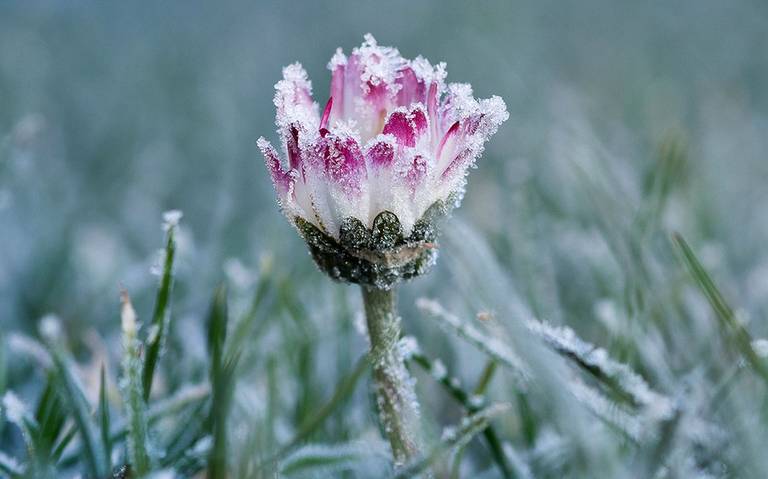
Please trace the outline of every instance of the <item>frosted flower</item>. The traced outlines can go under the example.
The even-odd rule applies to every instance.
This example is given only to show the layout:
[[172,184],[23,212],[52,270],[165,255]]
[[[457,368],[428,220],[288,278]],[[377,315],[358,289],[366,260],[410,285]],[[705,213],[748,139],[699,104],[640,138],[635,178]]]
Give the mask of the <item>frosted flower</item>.
[[302,66],[296,63],[283,68],[283,79],[275,85],[276,122],[287,161],[283,162],[275,148],[262,137],[258,142],[276,189],[281,209],[303,235],[319,265],[336,279],[385,287],[401,278],[422,274],[434,260],[434,219],[461,201],[468,170],[482,153],[486,141],[508,117],[504,101],[497,96],[481,100],[475,99],[469,84],[445,84],[445,64],[433,65],[422,57],[405,60],[395,48],[379,46],[370,34],[347,58],[339,48],[328,65],[332,75],[330,96],[321,113],[312,96],[311,82]]

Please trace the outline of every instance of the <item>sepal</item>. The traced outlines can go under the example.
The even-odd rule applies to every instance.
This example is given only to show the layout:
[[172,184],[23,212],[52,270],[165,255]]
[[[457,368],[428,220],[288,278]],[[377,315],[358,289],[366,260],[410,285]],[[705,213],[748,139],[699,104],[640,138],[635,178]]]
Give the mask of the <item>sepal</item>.
[[438,228],[437,224],[449,211],[448,203],[438,201],[432,205],[416,224],[412,232],[408,237],[404,236],[402,226],[397,216],[393,212],[383,211],[377,215],[370,230],[360,220],[351,217],[345,218],[342,222],[338,241],[320,230],[311,223],[298,216],[294,217],[294,223],[309,247],[311,255],[319,268],[335,280],[373,286],[382,289],[388,289],[400,281],[410,279],[428,272],[436,260],[438,252],[436,243]]

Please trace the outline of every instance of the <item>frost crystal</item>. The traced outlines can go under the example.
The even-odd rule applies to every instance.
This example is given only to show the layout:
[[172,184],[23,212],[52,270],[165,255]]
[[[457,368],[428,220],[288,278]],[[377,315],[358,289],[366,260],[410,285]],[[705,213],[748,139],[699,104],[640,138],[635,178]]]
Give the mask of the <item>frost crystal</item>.
[[643,378],[626,365],[612,360],[604,349],[596,347],[578,338],[572,329],[565,327],[554,327],[543,322],[532,320],[527,322],[528,329],[541,338],[554,349],[559,352],[575,359],[586,366],[597,371],[603,376],[613,381],[626,393],[654,419],[669,419],[674,412],[674,405],[670,399],[652,390]]
[[27,413],[27,409],[23,402],[11,391],[5,393],[2,399],[2,413],[9,421],[15,424],[22,424],[24,417]]
[[398,343],[398,347],[400,355],[403,360],[409,360],[416,354],[420,353],[420,348],[417,340],[412,336],[405,336],[400,339]]
[[179,210],[170,210],[163,213],[163,228],[165,232],[177,226],[184,214]]
[[756,339],[752,341],[751,345],[756,354],[762,358],[768,357],[768,339],[760,338],[761,339]]

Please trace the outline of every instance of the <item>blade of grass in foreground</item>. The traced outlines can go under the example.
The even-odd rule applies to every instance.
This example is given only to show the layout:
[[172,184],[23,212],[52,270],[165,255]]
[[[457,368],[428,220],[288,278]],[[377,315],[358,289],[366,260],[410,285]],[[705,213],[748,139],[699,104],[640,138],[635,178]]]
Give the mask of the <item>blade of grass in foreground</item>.
[[175,237],[176,222],[167,221],[167,235],[164,253],[164,262],[160,285],[157,292],[149,336],[147,340],[146,357],[142,374],[142,381],[144,400],[149,400],[155,369],[163,347],[169,326],[170,316],[170,299],[173,282],[173,266],[176,248]]
[[107,465],[111,470],[111,451],[110,428],[110,414],[107,394],[106,375],[104,363],[102,365],[100,372],[99,410],[100,428],[102,443],[107,459]]
[[41,459],[48,460],[51,458],[54,445],[62,430],[66,419],[66,413],[56,386],[56,379],[53,372],[49,372],[47,382],[39,401],[37,409],[35,414],[35,418],[40,428],[37,442],[38,448],[37,452]]
[[344,400],[350,396],[359,380],[370,364],[367,353],[359,359],[353,371],[339,382],[331,398],[323,405],[314,412],[300,427],[293,439],[281,449],[277,456],[281,457],[308,438],[310,434],[316,430],[322,423]]
[[223,286],[216,289],[209,315],[208,324],[208,346],[211,359],[210,374],[210,381],[212,389],[212,402],[209,419],[213,442],[209,456],[207,478],[212,479],[225,479],[227,475],[227,458],[228,454],[227,435],[227,419],[234,390],[235,372],[239,354],[229,357],[225,355],[225,345],[227,332],[228,316],[226,290]]
[[106,453],[98,437],[96,426],[90,413],[90,407],[80,386],[72,373],[73,367],[69,363],[62,352],[54,345],[50,351],[61,389],[61,394],[68,404],[80,435],[86,460],[92,477],[107,477],[108,471]]
[[680,234],[674,232],[672,239],[689,271],[699,288],[707,299],[722,325],[722,330],[726,336],[732,338],[739,351],[755,371],[768,383],[768,368],[752,347],[752,338],[744,326],[738,319],[736,315],[721,293],[708,273],[687,243]]
[[464,446],[477,434],[485,429],[491,419],[511,409],[511,405],[503,403],[504,404],[494,404],[474,414],[463,419],[457,427],[444,429],[442,441],[426,455],[407,466],[398,472],[395,478],[400,479],[412,478],[425,471],[444,454],[456,448]]
[[[410,355],[410,359],[432,375],[446,390],[470,415],[479,412],[487,404],[483,394],[496,363],[490,360],[477,389],[471,394],[462,389],[458,379],[447,374],[441,362],[433,361],[421,352],[414,352]],[[482,431],[492,456],[505,479],[516,477],[504,452],[499,438],[494,428],[490,424]],[[460,460],[463,448],[457,448],[456,461]]]
[[148,433],[148,427],[146,415],[146,406],[142,389],[141,375],[142,367],[140,355],[140,344],[136,332],[136,316],[127,292],[123,291],[121,296],[122,302],[122,311],[121,315],[123,335],[123,376],[121,380],[121,389],[128,419],[128,454],[132,470],[136,477],[144,477],[150,470],[150,457],[147,449]]

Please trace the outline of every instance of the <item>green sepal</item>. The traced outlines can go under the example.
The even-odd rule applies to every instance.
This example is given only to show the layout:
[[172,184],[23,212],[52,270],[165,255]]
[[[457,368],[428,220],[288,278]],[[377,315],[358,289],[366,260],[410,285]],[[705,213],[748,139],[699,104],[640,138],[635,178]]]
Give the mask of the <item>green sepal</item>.
[[405,237],[401,223],[394,213],[387,211],[380,212],[374,220],[371,229],[366,228],[364,224],[356,218],[350,217],[343,220],[340,228],[339,239],[335,239],[301,217],[294,217],[295,224],[308,245],[313,258],[320,269],[335,280],[373,286],[380,288],[387,289],[399,281],[412,278],[426,273],[435,262],[437,255],[435,241],[437,237],[437,222],[449,212],[445,202],[438,201],[429,208],[422,218],[417,221],[410,236]]

